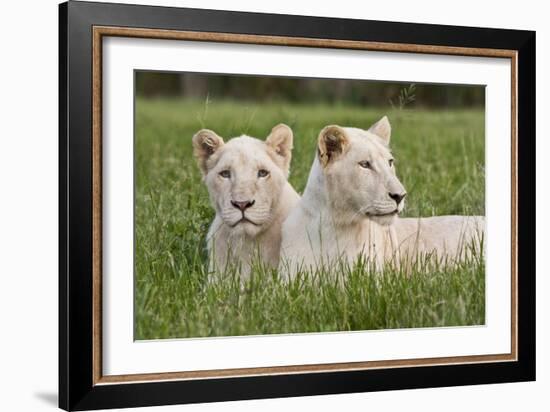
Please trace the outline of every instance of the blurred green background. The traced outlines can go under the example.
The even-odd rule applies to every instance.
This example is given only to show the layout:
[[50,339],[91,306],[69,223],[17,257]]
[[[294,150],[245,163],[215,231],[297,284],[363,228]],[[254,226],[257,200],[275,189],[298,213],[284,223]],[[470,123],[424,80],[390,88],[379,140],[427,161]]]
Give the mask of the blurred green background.
[[399,106],[405,103],[411,107],[449,108],[484,107],[484,87],[474,86],[423,84],[415,84],[411,94],[402,97],[413,98],[401,102],[402,92],[410,87],[409,83],[335,79],[317,79],[262,76],[225,75],[194,73],[136,72],[136,96],[148,98],[157,97],[180,97],[204,99],[208,96],[212,99],[227,99],[264,102],[269,101],[284,101],[289,102],[338,104],[343,103],[350,105],[371,106]]

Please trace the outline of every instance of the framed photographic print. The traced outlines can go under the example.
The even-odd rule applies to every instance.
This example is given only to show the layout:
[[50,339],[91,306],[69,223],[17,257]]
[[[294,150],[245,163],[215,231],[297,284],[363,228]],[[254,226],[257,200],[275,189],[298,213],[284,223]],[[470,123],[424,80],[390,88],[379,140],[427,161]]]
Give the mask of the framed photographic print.
[[535,380],[535,156],[535,32],[69,1],[60,5],[60,337],[59,397],[61,409],[79,410]]

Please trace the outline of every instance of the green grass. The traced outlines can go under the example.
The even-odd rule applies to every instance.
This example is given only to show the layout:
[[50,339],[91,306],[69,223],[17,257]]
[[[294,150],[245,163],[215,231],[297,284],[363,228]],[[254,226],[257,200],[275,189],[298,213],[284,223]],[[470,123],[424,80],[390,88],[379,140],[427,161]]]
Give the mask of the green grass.
[[136,100],[135,159],[136,163],[135,246],[135,339],[147,339],[237,335],[470,325],[484,324],[485,314],[485,270],[483,257],[476,254],[468,261],[456,267],[416,264],[411,275],[388,269],[381,275],[369,274],[362,265],[343,269],[342,281],[312,274],[300,277],[289,283],[281,282],[275,271],[258,267],[243,288],[235,272],[214,283],[207,283],[205,236],[214,214],[192,154],[191,137],[200,128],[207,127],[226,137],[247,134],[264,139],[275,124],[283,122],[292,127],[295,138],[290,181],[299,193],[303,191],[315,151],[316,138],[321,128],[329,124],[367,128],[384,114],[388,115],[392,124],[392,146],[398,175],[408,191],[407,204],[404,216],[426,216],[448,214],[484,214],[484,116],[482,110],[434,111],[415,109],[393,110],[373,110],[356,107],[270,103],[258,105],[225,101],[204,102],[172,99]]

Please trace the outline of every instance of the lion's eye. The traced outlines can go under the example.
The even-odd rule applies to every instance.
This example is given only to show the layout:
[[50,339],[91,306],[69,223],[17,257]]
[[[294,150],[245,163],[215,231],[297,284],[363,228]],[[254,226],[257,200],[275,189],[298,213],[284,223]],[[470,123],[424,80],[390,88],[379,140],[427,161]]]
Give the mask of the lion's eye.
[[359,165],[364,168],[367,169],[371,169],[371,165],[369,161],[363,161],[359,162]]
[[218,174],[222,177],[225,178],[229,178],[231,177],[231,173],[230,170],[223,170]]
[[389,166],[392,167],[393,167],[394,161],[394,159],[389,159]]
[[269,175],[269,171],[268,171],[264,169],[260,169],[258,172],[258,177],[263,178],[263,177],[267,177]]

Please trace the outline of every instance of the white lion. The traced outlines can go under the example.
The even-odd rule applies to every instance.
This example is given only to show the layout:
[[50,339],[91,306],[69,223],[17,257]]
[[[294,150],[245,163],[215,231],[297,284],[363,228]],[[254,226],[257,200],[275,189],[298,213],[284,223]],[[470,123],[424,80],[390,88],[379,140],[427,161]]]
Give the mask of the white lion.
[[230,140],[226,143],[214,131],[203,129],[196,133],[193,138],[194,154],[201,170],[216,214],[207,235],[210,270],[223,271],[230,265],[241,264],[243,275],[249,271],[252,259],[258,258],[270,267],[277,267],[279,261],[282,223],[300,198],[287,180],[291,158],[293,138],[292,130],[284,124],[275,126],[265,141],[244,135]]
[[389,146],[391,127],[387,117],[383,117],[368,130],[333,125],[325,127],[321,132],[318,139],[317,155],[312,166],[305,191],[300,201],[283,224],[280,268],[283,274],[294,274],[299,271],[344,261],[351,265],[360,255],[378,269],[386,263],[402,264],[402,256],[412,259],[419,255],[435,253],[441,259],[455,259],[463,256],[463,247],[483,230],[484,217],[450,216],[400,219],[396,216],[403,210],[406,191],[396,175]]

